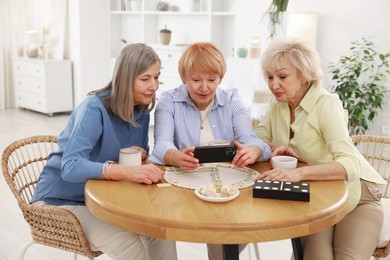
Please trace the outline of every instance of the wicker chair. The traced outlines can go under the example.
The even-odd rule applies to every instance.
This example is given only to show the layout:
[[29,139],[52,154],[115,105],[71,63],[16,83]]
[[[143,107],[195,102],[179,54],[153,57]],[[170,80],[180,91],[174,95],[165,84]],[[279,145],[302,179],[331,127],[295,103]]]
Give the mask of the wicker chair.
[[2,157],[2,171],[6,181],[15,197],[17,201],[25,219],[29,225],[31,230],[32,240],[25,245],[21,253],[20,259],[22,259],[30,245],[36,243],[72,252],[74,253],[74,259],[77,259],[77,254],[93,259],[103,253],[99,251],[92,251],[81,226],[77,218],[70,211],[57,207],[48,205],[42,206],[29,204],[35,189],[37,181],[42,169],[46,162],[49,154],[57,148],[57,136],[31,136],[11,143],[4,151]]
[[387,257],[390,253],[390,189],[390,137],[382,137],[358,135],[356,136],[352,136],[352,139],[356,146],[363,155],[369,162],[377,171],[388,183],[384,186],[382,198],[381,200],[384,208],[385,217],[384,215],[384,225],[382,231],[381,237],[376,249],[373,254],[376,259],[383,258]]

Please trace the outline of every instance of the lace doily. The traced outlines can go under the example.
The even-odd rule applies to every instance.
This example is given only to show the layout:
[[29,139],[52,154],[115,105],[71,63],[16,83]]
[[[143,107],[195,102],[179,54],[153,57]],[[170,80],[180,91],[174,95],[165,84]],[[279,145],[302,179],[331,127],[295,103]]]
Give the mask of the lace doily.
[[184,171],[179,168],[175,167],[166,167],[165,172],[164,179],[169,183],[175,186],[188,189],[195,189],[203,185],[218,182],[224,185],[231,185],[239,189],[245,188],[253,186],[255,180],[259,173],[255,170],[246,167],[240,168],[233,166],[235,165],[224,163],[207,163],[197,169],[189,171]]

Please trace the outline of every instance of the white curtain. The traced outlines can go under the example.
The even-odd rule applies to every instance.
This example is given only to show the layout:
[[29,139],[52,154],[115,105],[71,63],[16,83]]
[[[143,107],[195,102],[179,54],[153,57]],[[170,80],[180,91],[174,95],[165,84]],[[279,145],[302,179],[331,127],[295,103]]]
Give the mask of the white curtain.
[[67,0],[0,0],[0,109],[9,108],[14,106],[14,93],[13,89],[11,61],[13,57],[24,56],[24,31],[29,30],[37,30],[42,38],[43,28],[45,28],[46,36],[46,42],[50,51],[47,58],[64,59],[65,31],[67,8]]
[[5,0],[0,2],[0,62],[1,60],[0,69],[0,108],[8,108],[13,106],[13,91],[12,86],[11,63],[11,57],[17,55],[17,46],[20,46],[22,40],[21,38],[23,18],[22,0]]
[[46,42],[46,46],[50,49],[50,53],[46,54],[50,57],[48,58],[60,59],[64,59],[65,34],[65,30],[68,0],[39,0],[39,5],[37,11],[38,25],[41,37],[41,40]]

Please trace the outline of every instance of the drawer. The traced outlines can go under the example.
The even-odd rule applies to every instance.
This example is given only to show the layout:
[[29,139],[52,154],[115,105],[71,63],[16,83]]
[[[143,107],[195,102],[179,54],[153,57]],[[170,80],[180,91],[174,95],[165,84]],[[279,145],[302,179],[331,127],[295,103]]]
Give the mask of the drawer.
[[46,97],[42,96],[19,90],[16,90],[16,105],[19,107],[25,108],[45,113],[47,113]]
[[178,66],[178,61],[172,62],[166,62],[162,60],[161,63],[161,73],[172,72],[170,73],[175,73],[179,75]]
[[182,51],[176,50],[171,50],[155,49],[155,50],[159,57],[162,63],[162,64],[166,62],[173,62],[177,63],[177,62],[180,58],[182,54]]
[[178,87],[182,84],[182,81],[180,77],[178,72],[176,73],[162,71],[160,76],[159,79],[160,84],[163,83],[163,84],[167,84],[168,82],[173,83],[176,85],[171,87],[175,88]]
[[38,78],[44,79],[45,72],[45,68],[43,63],[28,62],[22,61],[14,61],[13,64],[13,69],[15,74],[21,75]]
[[46,95],[46,89],[45,82],[44,80],[31,77],[17,76],[16,76],[14,80],[15,82],[15,86],[17,89],[24,90],[41,95]]

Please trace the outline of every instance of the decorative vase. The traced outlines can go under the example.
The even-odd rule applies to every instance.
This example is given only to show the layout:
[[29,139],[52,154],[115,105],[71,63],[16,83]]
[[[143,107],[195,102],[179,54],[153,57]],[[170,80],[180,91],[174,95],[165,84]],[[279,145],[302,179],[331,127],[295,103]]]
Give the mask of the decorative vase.
[[260,58],[261,53],[260,44],[260,38],[256,37],[254,37],[253,39],[252,37],[249,53],[250,58]]
[[246,58],[248,54],[248,49],[244,47],[240,47],[242,48],[237,48],[237,56],[241,58]]
[[199,0],[191,0],[190,5],[190,10],[194,12],[197,12],[201,10],[201,1]]
[[38,57],[38,46],[35,45],[30,43],[30,44],[27,45],[26,49],[26,53],[27,57],[31,58],[35,58]]
[[171,36],[172,32],[166,28],[168,27],[166,25],[165,28],[161,30],[160,31],[160,40],[163,45],[169,45],[171,38]]
[[168,11],[169,7],[169,4],[168,3],[163,1],[159,1],[158,3],[157,1],[157,5],[156,7],[158,11]]

